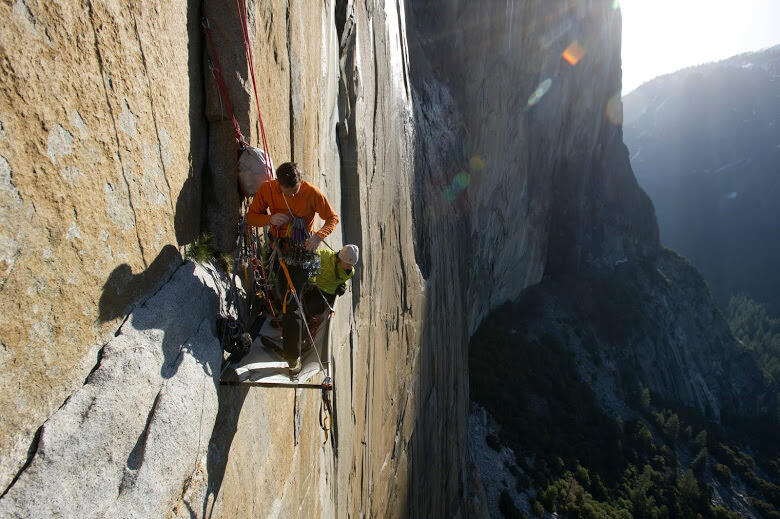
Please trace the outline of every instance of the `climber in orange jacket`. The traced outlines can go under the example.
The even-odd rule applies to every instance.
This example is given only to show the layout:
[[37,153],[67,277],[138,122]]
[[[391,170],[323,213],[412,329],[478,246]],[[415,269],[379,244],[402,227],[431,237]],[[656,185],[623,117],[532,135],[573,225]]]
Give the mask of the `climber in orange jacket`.
[[[259,227],[270,226],[280,260],[286,265],[294,289],[300,298],[308,278],[316,274],[320,266],[320,259],[316,251],[322,240],[328,236],[339,222],[339,218],[322,192],[313,185],[301,180],[302,172],[296,163],[288,162],[277,167],[276,179],[265,182],[259,188],[248,210],[247,223]],[[298,312],[297,302],[292,296],[287,303],[282,322],[285,357],[290,367],[290,375],[297,376],[301,369],[301,335],[303,322]],[[283,299],[289,287],[286,277],[282,272],[277,272],[277,294]],[[312,232],[315,212],[326,222],[317,232]]]

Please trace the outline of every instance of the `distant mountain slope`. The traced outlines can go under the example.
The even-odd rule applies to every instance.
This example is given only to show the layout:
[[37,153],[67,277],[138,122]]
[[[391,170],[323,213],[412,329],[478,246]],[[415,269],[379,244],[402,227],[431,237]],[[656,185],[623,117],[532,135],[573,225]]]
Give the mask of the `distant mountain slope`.
[[624,98],[624,140],[630,150],[632,166],[638,180],[655,204],[662,242],[690,259],[703,274],[723,309],[732,295],[744,292],[767,306],[774,315],[780,315],[780,152],[780,45],[761,52],[740,55],[721,62],[691,68],[658,78],[642,86]]

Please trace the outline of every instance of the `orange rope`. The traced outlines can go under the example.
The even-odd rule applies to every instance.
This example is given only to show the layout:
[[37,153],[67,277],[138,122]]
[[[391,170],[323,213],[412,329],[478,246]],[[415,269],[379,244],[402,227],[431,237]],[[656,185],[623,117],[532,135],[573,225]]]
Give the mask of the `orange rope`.
[[291,291],[296,295],[296,291],[292,281],[288,270],[286,265],[282,259],[280,257],[279,262],[283,270]]

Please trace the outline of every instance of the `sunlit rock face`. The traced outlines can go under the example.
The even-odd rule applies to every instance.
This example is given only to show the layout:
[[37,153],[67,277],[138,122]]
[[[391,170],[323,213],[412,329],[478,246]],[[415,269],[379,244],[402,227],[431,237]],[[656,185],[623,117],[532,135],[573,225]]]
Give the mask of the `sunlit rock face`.
[[[239,217],[233,129],[209,69],[210,58],[197,24],[207,16],[240,129],[251,145],[260,143],[259,118],[236,11],[230,2],[72,4],[52,6],[19,1],[5,7],[2,32],[34,43],[4,45],[0,144],[3,250],[2,327],[3,409],[1,517],[67,515],[72,504],[89,503],[91,516],[269,517],[484,517],[485,499],[468,450],[468,337],[488,311],[544,277],[609,268],[622,258],[652,258],[659,248],[651,204],[634,182],[620,135],[619,14],[612,1],[578,2],[518,1],[409,3],[394,1],[277,2],[247,1],[249,35],[266,135],[275,164],[294,159],[326,194],[342,219],[329,244],[357,243],[362,259],[348,294],[338,300],[331,340],[335,372],[334,415],[327,439],[320,427],[320,392],[221,387],[217,384],[219,348],[209,316],[224,308],[224,282],[216,271],[181,263],[177,247],[206,229],[214,233],[217,247],[229,250]],[[43,86],[38,61],[60,88],[55,97]],[[153,489],[152,503],[138,498]],[[171,271],[170,283],[153,292]]]
[[206,149],[200,61],[191,59],[191,48],[198,45],[200,32],[196,1],[142,2],[27,2],[19,0],[0,5],[0,230],[0,406],[3,418],[0,427],[0,489],[5,489],[26,460],[37,429],[82,384],[96,361],[96,355],[140,296],[156,289],[182,261],[177,246],[193,239],[200,231],[200,185]]
[[[206,470],[208,442],[218,408],[216,389],[222,360],[221,348],[215,334],[213,317],[227,288],[213,272],[188,262],[176,271],[170,282],[135,311],[101,350],[98,364],[84,382],[39,430],[31,450],[29,462],[0,500],[0,517],[165,517],[194,477],[197,481]],[[199,301],[199,305],[188,305],[190,299]]]
[[777,172],[780,167],[780,99],[777,83],[780,72],[780,46],[765,51],[741,55],[724,61],[691,68],[653,80],[626,96],[625,139],[631,153],[632,166],[643,187],[654,200],[663,242],[690,259],[706,279],[722,309],[732,296],[744,293],[765,305],[775,315],[780,315],[780,279],[777,269],[780,258],[780,248],[776,244],[780,231],[780,185],[777,181]]
[[[182,265],[176,246],[191,241],[202,229],[214,232],[216,246],[228,249],[240,202],[233,169],[236,147],[225,99],[218,97],[199,24],[202,13],[208,18],[238,122],[249,143],[259,144],[259,120],[236,12],[226,3],[160,6],[153,3],[39,6],[19,1],[8,8],[3,34],[36,29],[41,40],[59,30],[73,32],[64,49],[47,50],[47,42],[2,47],[15,74],[4,75],[2,129],[3,224],[14,241],[23,232],[62,237],[64,252],[73,249],[64,240],[82,240],[72,256],[85,259],[91,247],[103,246],[101,225],[117,225],[131,237],[137,256],[111,243],[118,262],[104,267],[104,277],[82,279],[83,268],[65,263],[58,249],[56,270],[39,268],[25,247],[46,244],[33,236],[5,260],[3,307],[19,304],[19,314],[2,317],[26,334],[34,325],[23,320],[40,311],[84,331],[105,320],[97,330],[65,339],[51,336],[29,345],[3,329],[4,397],[3,478],[0,517],[67,515],[78,509],[91,516],[243,517],[257,515],[284,517],[405,516],[418,506],[467,514],[468,497],[480,484],[460,464],[467,450],[448,460],[453,480],[465,477],[460,493],[437,484],[438,493],[411,501],[417,481],[441,474],[408,454],[418,414],[417,381],[424,285],[414,257],[412,224],[413,112],[409,84],[404,5],[396,2],[360,4],[248,2],[248,28],[270,152],[276,164],[294,159],[342,215],[342,224],[327,242],[337,248],[347,239],[361,246],[363,259],[350,293],[339,300],[332,338],[335,373],[335,412],[326,442],[320,424],[320,391],[226,389],[217,385],[219,348],[212,321],[224,303],[220,282],[201,280],[190,263]],[[182,180],[197,179],[197,205],[143,213],[132,186],[159,187],[152,173],[139,168],[130,139],[161,137],[160,149],[148,156],[168,161],[164,129],[185,148]],[[31,162],[64,166],[90,135],[105,140],[105,160],[78,167],[86,179],[117,175],[132,187],[123,196],[120,182],[70,186],[47,174],[49,190],[33,190]],[[21,85],[38,72],[31,64],[43,56],[50,74],[85,86],[72,97],[80,117],[54,118],[66,96],[33,98]],[[86,201],[71,213],[75,219],[99,210],[106,215],[72,229],[69,221],[28,221],[45,208],[49,197]],[[13,277],[40,271],[77,276],[71,283],[38,284],[27,305]],[[121,86],[151,96],[161,88],[168,96],[143,113],[113,92]],[[165,233],[160,244],[171,257],[147,257],[145,228]],[[160,283],[146,282],[157,267],[174,277],[159,292],[178,297],[149,297]],[[184,128],[169,126],[159,117],[164,109],[180,117]],[[91,60],[96,74],[74,75],[78,64]],[[182,238],[172,230],[181,217],[192,233]],[[89,309],[82,326],[67,313]],[[41,110],[40,121],[14,105]],[[157,32],[148,42],[143,38],[152,27]],[[67,169],[68,178],[81,179],[74,169]],[[161,78],[152,66],[165,67]]]

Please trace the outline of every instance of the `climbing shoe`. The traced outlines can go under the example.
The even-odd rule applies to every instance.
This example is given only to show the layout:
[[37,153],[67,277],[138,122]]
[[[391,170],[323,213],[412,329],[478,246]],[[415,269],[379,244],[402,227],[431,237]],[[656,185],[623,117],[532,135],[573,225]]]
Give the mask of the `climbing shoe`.
[[301,358],[297,357],[294,361],[288,359],[289,371],[289,375],[291,379],[297,379],[298,375],[302,369],[302,365]]

